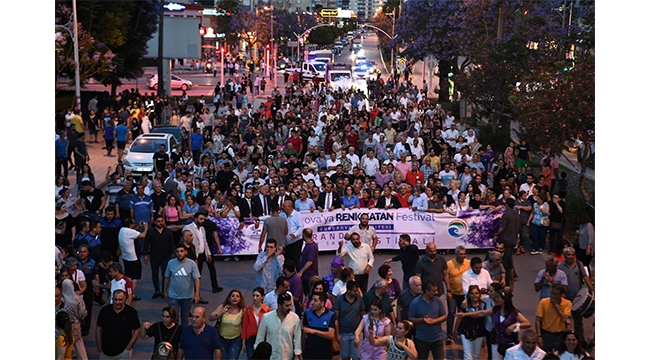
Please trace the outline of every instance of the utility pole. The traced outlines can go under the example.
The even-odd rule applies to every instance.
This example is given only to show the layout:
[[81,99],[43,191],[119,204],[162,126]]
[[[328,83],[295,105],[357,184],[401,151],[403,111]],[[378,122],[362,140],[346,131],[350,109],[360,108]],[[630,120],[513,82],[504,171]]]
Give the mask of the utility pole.
[[501,6],[500,4],[498,11],[498,16],[497,41],[502,41],[503,37],[503,26],[505,9],[502,4]]
[[74,47],[75,69],[75,109],[81,111],[80,88],[80,68],[79,55],[78,32],[77,11],[76,4],[76,0],[73,0],[73,23],[74,31],[73,35],[74,39]]
[[162,99],[163,99],[165,95],[165,91],[164,70],[163,68],[165,59],[164,58],[164,53],[163,49],[164,45],[164,0],[160,0],[159,4],[160,10],[160,15],[158,27],[158,59],[157,63],[158,67],[157,69],[158,83],[157,95]]

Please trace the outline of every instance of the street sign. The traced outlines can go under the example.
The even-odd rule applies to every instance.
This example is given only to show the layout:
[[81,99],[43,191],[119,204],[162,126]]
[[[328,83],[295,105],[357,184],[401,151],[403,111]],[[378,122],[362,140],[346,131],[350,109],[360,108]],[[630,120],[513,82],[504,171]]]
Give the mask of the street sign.
[[427,68],[431,71],[435,68],[436,64],[435,58],[432,56],[430,55],[426,57]]
[[287,46],[290,47],[297,47],[299,46],[299,42],[297,41],[287,41]]

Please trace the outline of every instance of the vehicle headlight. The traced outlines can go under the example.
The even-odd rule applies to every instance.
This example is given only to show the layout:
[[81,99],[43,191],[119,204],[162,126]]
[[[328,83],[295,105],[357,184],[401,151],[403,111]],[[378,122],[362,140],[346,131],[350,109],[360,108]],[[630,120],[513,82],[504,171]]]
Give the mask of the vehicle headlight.
[[192,82],[188,80],[188,82],[187,80],[188,85],[193,86],[193,83]]
[[124,159],[123,162],[125,166],[131,167],[131,163],[126,159]]

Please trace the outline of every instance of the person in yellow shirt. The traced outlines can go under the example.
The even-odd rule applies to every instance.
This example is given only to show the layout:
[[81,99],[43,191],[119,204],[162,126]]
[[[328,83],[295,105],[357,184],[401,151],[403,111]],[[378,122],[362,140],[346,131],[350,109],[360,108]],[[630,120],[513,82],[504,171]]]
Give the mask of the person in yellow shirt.
[[572,302],[564,298],[566,287],[558,283],[553,285],[551,289],[551,297],[540,300],[536,312],[536,329],[538,336],[538,346],[548,353],[553,351],[558,347],[562,333],[565,331],[570,323],[570,318],[572,307]]
[[78,110],[73,110],[73,115],[70,120],[71,124],[75,126],[75,131],[78,133],[83,133],[84,131],[83,123],[82,119]]
[[470,260],[466,258],[466,249],[463,245],[456,246],[455,258],[447,262],[447,273],[449,281],[448,288],[448,303],[447,332],[448,336],[446,342],[449,346],[453,341],[452,337],[453,331],[454,316],[453,316],[460,307],[465,297],[462,286],[462,274],[470,269]]

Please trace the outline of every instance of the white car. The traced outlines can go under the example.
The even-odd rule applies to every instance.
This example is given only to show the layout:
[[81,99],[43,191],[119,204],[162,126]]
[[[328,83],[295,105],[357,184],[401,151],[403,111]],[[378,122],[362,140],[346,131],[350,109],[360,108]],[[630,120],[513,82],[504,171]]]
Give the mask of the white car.
[[359,56],[357,56],[355,60],[355,66],[358,66],[363,63],[367,61],[367,58],[365,56],[361,55]]
[[368,75],[368,71],[367,70],[360,67],[357,67],[354,71],[354,78],[357,79],[366,79]]
[[150,133],[148,134],[143,134],[137,137],[126,151],[124,157],[123,162],[125,170],[129,170],[134,174],[139,174],[148,175],[154,171],[153,155],[160,150],[160,145],[165,145],[166,152],[171,158],[171,151],[177,144],[177,140],[172,134],[164,133]]
[[[183,79],[177,76],[172,74],[171,77],[171,89],[177,89],[186,90],[191,88],[194,84],[189,80]],[[147,79],[147,85],[150,89],[157,90],[158,86],[158,74],[151,74]]]

